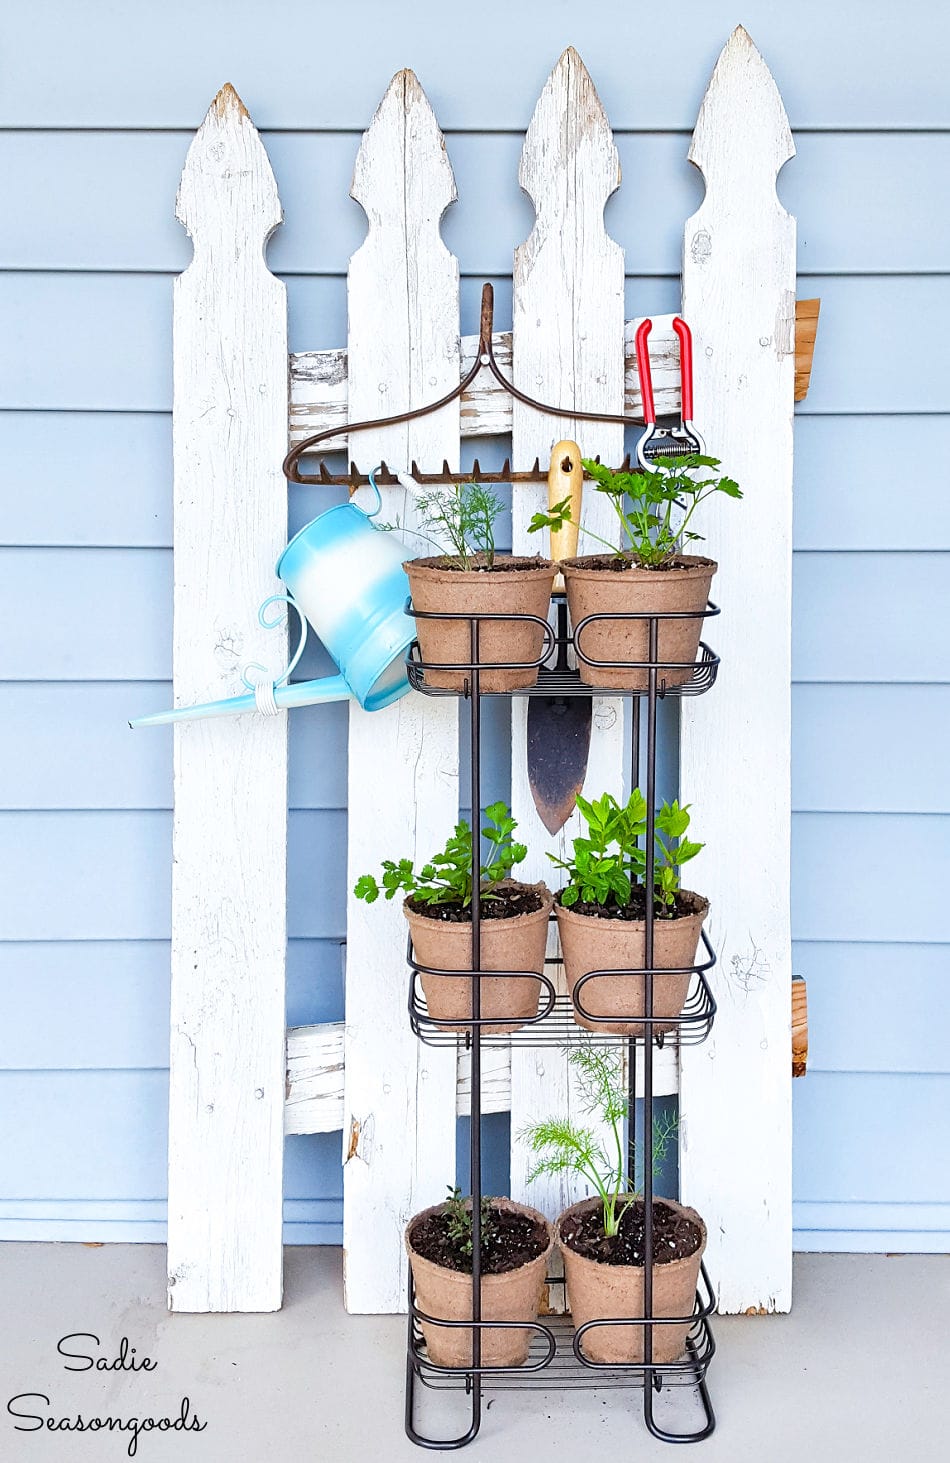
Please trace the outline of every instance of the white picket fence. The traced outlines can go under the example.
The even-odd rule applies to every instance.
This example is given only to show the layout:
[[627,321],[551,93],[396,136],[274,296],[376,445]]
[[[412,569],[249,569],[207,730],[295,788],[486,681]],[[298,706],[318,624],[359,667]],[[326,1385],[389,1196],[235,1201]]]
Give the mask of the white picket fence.
[[[721,567],[713,592],[724,608],[714,632],[724,669],[712,695],[682,704],[681,785],[709,847],[696,864],[696,884],[711,897],[718,1017],[711,1043],[660,1062],[660,1092],[681,1089],[682,1194],[707,1217],[710,1265],[722,1310],[787,1310],[791,1300],[789,832],[791,503],[795,261],[795,225],[776,201],[775,176],[793,150],[781,98],[762,59],[741,27],[725,45],[706,94],[690,154],[706,180],[706,201],[685,227],[682,307],[696,338],[696,411],[710,446],[745,487],[745,502],[707,515],[704,530]],[[168,1257],[172,1310],[270,1310],[280,1307],[283,1134],[343,1130],[345,1294],[350,1311],[395,1312],[406,1306],[402,1228],[413,1211],[438,1199],[455,1174],[455,1115],[468,1109],[467,1068],[449,1051],[420,1045],[407,1026],[403,921],[398,906],[348,904],[346,1022],[285,1030],[286,716],[189,723],[176,728]],[[255,629],[254,608],[278,587],[272,570],[286,533],[287,488],[279,468],[289,438],[426,404],[446,393],[473,360],[475,337],[460,337],[458,263],[440,240],[440,219],[457,194],[443,138],[421,86],[409,70],[395,76],[358,151],[352,193],[366,211],[370,231],[349,265],[347,347],[288,358],[285,291],[264,264],[264,243],[282,216],[265,148],[232,87],[221,90],[188,152],[177,209],[196,251],[175,292],[175,691],[178,704],[235,694],[248,660],[277,666],[276,636]],[[623,249],[604,232],[603,207],[621,178],[609,124],[580,56],[568,49],[550,75],[525,138],[519,177],[538,218],[514,259],[513,332],[495,336],[498,356],[532,397],[589,411],[639,410],[632,321],[625,322]],[[457,705],[411,695],[384,713],[349,712],[348,881],[392,854],[430,855],[456,820],[459,802]],[[566,434],[609,461],[623,455],[621,429],[539,417],[484,379],[440,413],[354,439],[360,466],[459,465],[460,438],[511,432],[514,467],[528,466]],[[572,1097],[560,1053],[521,1051],[486,1055],[485,1110],[512,1113],[511,1193],[555,1214],[576,1195],[568,1183],[527,1191],[519,1129],[534,1115],[568,1108]],[[596,697],[587,792],[623,787],[623,702]],[[523,705],[512,714],[512,803],[540,874],[550,842],[534,812],[525,770]],[[659,412],[678,405],[676,343],[665,316],[652,336]],[[514,488],[514,550],[538,551],[525,532],[538,491]],[[404,512],[403,494],[388,491],[387,517]]]

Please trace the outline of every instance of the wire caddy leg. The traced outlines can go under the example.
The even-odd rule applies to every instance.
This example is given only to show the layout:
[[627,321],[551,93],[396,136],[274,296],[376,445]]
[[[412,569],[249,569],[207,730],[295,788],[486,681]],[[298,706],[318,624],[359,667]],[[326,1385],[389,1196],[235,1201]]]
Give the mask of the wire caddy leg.
[[[654,1325],[649,1321],[653,1314],[653,1149],[654,1105],[653,1084],[654,1040],[647,1038],[643,1044],[644,1095],[643,1100],[643,1194],[645,1214],[644,1243],[644,1360],[648,1367],[644,1374],[643,1399],[644,1421],[651,1434],[661,1440],[671,1442],[696,1442],[708,1437],[715,1428],[715,1417],[705,1379],[705,1368],[697,1368],[697,1386],[705,1417],[705,1426],[697,1433],[674,1433],[662,1428],[656,1421],[654,1413],[654,1395],[662,1385],[661,1374],[648,1369],[653,1357]],[[654,1007],[654,861],[651,853],[654,843],[656,804],[656,708],[657,702],[658,620],[654,617],[649,620],[649,657],[646,741],[646,812],[645,925],[645,1010],[652,1019]],[[636,1042],[630,1039],[628,1050],[628,1108],[631,1131],[635,1131],[636,1095]],[[640,702],[635,701],[631,785],[638,785]],[[695,1358],[695,1346],[687,1336],[687,1354]]]
[[[407,1436],[420,1447],[438,1450],[462,1449],[479,1434],[483,1391],[525,1388],[563,1389],[641,1387],[645,1427],[657,1439],[675,1444],[702,1441],[715,1430],[715,1418],[705,1375],[716,1348],[709,1321],[716,1300],[704,1265],[692,1318],[654,1316],[652,1143],[654,1107],[654,1044],[703,1040],[711,1028],[716,1006],[704,975],[716,958],[704,935],[707,958],[690,968],[698,987],[675,1022],[654,1016],[654,873],[652,857],[646,860],[645,960],[643,1017],[636,1016],[644,1037],[589,1036],[573,1021],[576,1010],[595,1023],[618,1019],[592,1016],[583,1004],[579,983],[573,998],[555,997],[553,983],[544,976],[540,1013],[517,1032],[499,1037],[481,1015],[480,983],[481,935],[479,899],[472,899],[472,1019],[460,1037],[456,1018],[450,1033],[440,1032],[438,1022],[429,1017],[417,985],[417,973],[446,974],[417,965],[410,945],[409,1017],[419,1038],[432,1044],[457,1044],[471,1054],[471,1172],[473,1259],[471,1321],[448,1321],[422,1314],[416,1305],[410,1274],[405,1421]],[[625,1042],[628,1061],[628,1168],[634,1175],[638,1134],[642,1143],[645,1222],[643,1315],[592,1321],[575,1331],[569,1317],[545,1317],[544,1322],[481,1320],[481,1060],[483,1043],[561,1044],[569,1039],[590,1039],[618,1046]],[[683,615],[592,616],[574,628],[573,641],[579,661],[587,660],[578,642],[585,627],[595,619],[636,618],[648,624],[649,659],[636,665],[647,675],[645,690],[610,693],[631,695],[632,723],[630,786],[640,785],[641,741],[644,754],[647,850],[653,847],[656,811],[657,702],[665,695],[699,695],[714,683],[718,660],[705,645],[686,685],[667,686],[663,672],[686,668],[659,660],[659,623],[666,618],[690,618]],[[469,620],[471,662],[449,668],[465,672],[471,724],[471,803],[475,830],[479,827],[481,802],[481,746],[479,628],[481,620],[515,617],[439,614],[431,617]],[[436,1439],[423,1430],[416,1416],[421,1391],[453,1390],[469,1399],[468,1426],[456,1436]],[[604,1324],[641,1328],[643,1339],[643,1361],[619,1364],[594,1362],[584,1354],[585,1333]],[[421,1322],[471,1331],[471,1367],[440,1367],[427,1358]],[[520,1367],[495,1367],[482,1364],[482,1331],[507,1327],[534,1332],[528,1361]],[[657,1395],[686,1387],[697,1399],[702,1419],[693,1431],[674,1431],[658,1422],[655,1409]],[[672,1363],[654,1360],[656,1326],[690,1323],[684,1357]],[[434,690],[425,683],[425,668],[414,646],[409,659],[410,681],[425,694],[458,694]],[[637,1123],[636,1099],[638,1046],[642,1046],[643,1080],[642,1122]],[[518,694],[552,695],[551,673],[541,669],[536,685]],[[557,694],[591,694],[574,671],[572,686],[557,685]],[[479,888],[480,839],[473,835],[473,891]],[[586,979],[628,972],[594,971]],[[547,640],[538,666],[553,650]],[[550,1027],[558,1033],[556,1043],[545,1032]],[[719,613],[711,604],[700,616]]]

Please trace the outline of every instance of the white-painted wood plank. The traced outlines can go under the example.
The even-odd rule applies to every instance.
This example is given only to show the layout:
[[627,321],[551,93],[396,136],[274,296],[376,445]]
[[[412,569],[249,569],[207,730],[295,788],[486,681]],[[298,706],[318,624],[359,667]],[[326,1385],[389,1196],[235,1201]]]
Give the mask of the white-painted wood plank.
[[[168,1233],[168,1305],[175,1311],[268,1311],[281,1304],[286,932],[287,726],[283,715],[190,722],[175,728]],[[282,219],[275,181],[262,143],[239,97],[229,85],[218,94],[188,152],[176,212],[194,241],[194,261],[174,285],[174,680],[178,705],[221,698],[241,690],[240,669],[249,660],[279,666],[284,638],[256,627],[256,606],[279,587],[272,570],[286,535],[286,485],[280,467],[288,430],[286,292],[264,263],[264,243]]]
[[[413,1212],[440,1199],[455,1173],[456,1066],[454,1049],[425,1047],[411,1034],[406,1011],[405,924],[398,901],[367,906],[349,896],[345,1074],[344,1183],[345,1295],[352,1312],[394,1312],[406,1308],[406,1259],[400,1233]],[[437,399],[459,381],[458,263],[441,242],[439,220],[455,196],[454,180],[434,114],[412,71],[395,76],[359,149],[351,192],[370,220],[367,239],[351,260],[349,273],[348,408],[352,421],[380,417]],[[387,710],[370,714],[353,705],[350,712],[348,884],[387,857],[426,859],[441,845],[458,816],[458,721],[455,700],[409,695]],[[363,433],[350,442],[350,456],[369,469],[382,458],[400,469],[416,458],[422,468],[459,461],[459,408],[456,402],[441,412],[398,427]],[[406,494],[384,489],[383,519],[406,518]]]
[[[588,72],[572,47],[561,56],[539,99],[524,143],[518,179],[535,206],[536,224],[514,259],[513,366],[515,383],[527,394],[553,405],[620,413],[624,407],[624,269],[622,248],[604,232],[603,207],[620,182],[619,163],[610,128]],[[531,1051],[513,1046],[511,1080],[511,1196],[539,1208],[552,1218],[585,1192],[566,1176],[526,1182],[532,1159],[518,1134],[528,1122],[575,1109],[565,1055],[557,1049]],[[618,462],[623,453],[623,428],[541,415],[515,401],[512,410],[513,462],[516,468],[549,461],[552,445],[563,437],[577,439],[584,454]],[[545,851],[563,854],[580,827],[576,816],[552,839],[537,816],[528,781],[525,744],[527,700],[515,698],[512,707],[512,808],[530,852],[525,877],[554,877]],[[595,696],[586,795],[622,790],[623,702]],[[533,512],[546,505],[546,485],[518,489],[513,503],[513,542],[515,553],[546,552],[548,544],[526,530]],[[581,520],[606,537],[614,532],[610,510],[602,496],[586,492]]]
[[[291,355],[291,387],[290,435],[293,442],[346,422],[348,410],[347,391],[348,360],[345,348]],[[512,399],[491,374],[483,371],[461,397],[461,437],[507,435],[512,430]],[[650,341],[656,411],[660,416],[678,413],[680,404],[679,345],[670,325],[656,319]],[[639,419],[642,409],[634,343],[639,318],[624,323],[624,387],[623,410],[627,416]],[[495,332],[492,337],[497,363],[510,378],[512,359],[512,332]],[[473,365],[478,343],[477,335],[460,337],[460,379],[465,377]],[[342,435],[327,442],[326,450],[341,448],[346,444]]]
[[344,1023],[334,1022],[287,1029],[284,1134],[302,1134],[339,1131],[344,1125]]
[[[339,1131],[344,1125],[344,1022],[335,1022],[287,1029],[285,1134],[301,1134]],[[511,1108],[510,1053],[508,1047],[486,1047],[482,1055],[482,1110],[484,1114],[508,1112]],[[456,1099],[457,1116],[469,1116],[471,1111],[471,1054],[461,1050],[458,1059]],[[660,1054],[655,1077],[656,1096],[677,1092],[678,1068],[674,1052],[668,1050]],[[638,1095],[642,1095],[642,1065],[638,1070]]]
[[790,674],[792,435],[794,357],[795,224],[776,199],[775,175],[795,151],[781,99],[767,67],[745,31],[739,26],[720,55],[701,108],[689,156],[707,181],[705,202],[685,226],[682,312],[695,333],[696,418],[712,451],[745,490],[743,502],[711,502],[699,527],[720,567],[711,592],[724,611],[708,632],[723,661],[719,680],[711,694],[683,705],[680,786],[706,842],[693,883],[711,899],[709,930],[720,961],[711,976],[719,1010],[710,1042],[682,1054],[681,1180],[684,1200],[702,1212],[709,1232],[708,1265],[722,1311],[787,1311],[791,1303],[790,842]]

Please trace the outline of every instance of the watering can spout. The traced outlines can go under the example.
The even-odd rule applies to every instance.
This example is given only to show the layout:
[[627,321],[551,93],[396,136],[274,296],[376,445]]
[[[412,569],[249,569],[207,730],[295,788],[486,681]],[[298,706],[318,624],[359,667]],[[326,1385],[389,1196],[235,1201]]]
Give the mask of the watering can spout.
[[[298,707],[357,699],[343,675],[337,674],[323,678],[269,687],[261,699],[254,692],[213,702],[162,711],[134,719],[129,724],[134,728],[226,716],[234,716],[261,711],[265,712]],[[381,710],[409,692],[410,688],[402,662],[395,662],[376,682],[363,704],[367,710]],[[269,705],[272,694],[274,705]]]
[[[134,728],[225,716],[235,716],[270,708],[260,705],[254,692],[213,702],[172,709],[137,718],[129,723]],[[277,710],[285,708],[347,700],[352,698],[352,693],[343,676],[337,675],[273,688],[273,699]]]

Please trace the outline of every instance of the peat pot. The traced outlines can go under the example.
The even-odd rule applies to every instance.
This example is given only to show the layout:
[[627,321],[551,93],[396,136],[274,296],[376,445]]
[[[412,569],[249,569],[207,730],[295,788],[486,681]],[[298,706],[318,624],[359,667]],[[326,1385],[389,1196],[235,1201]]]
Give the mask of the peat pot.
[[[630,973],[596,978],[583,986],[578,999],[593,1016],[639,1018],[645,1016],[645,921],[612,919],[577,913],[558,904],[555,908],[566,978],[571,997],[580,978],[593,970],[620,969]],[[709,908],[706,898],[682,889],[679,896],[692,906],[692,912],[670,919],[657,916],[654,920],[654,945],[653,1016],[667,1020],[679,1016],[686,1001],[692,974],[663,974],[664,969],[678,970],[695,964],[702,925]],[[574,1008],[574,1021],[590,1031],[635,1037],[644,1035],[644,1028],[634,1020],[618,1020],[609,1024],[589,1021]],[[654,1035],[674,1028],[670,1025],[653,1025]]]
[[[543,972],[549,919],[554,899],[546,884],[520,884],[516,881],[504,881],[498,889],[513,888],[535,891],[543,900],[540,910],[500,920],[482,917],[480,929],[481,970]],[[416,963],[435,969],[470,971],[472,964],[472,923],[447,922],[415,910],[408,899],[402,904],[411,932]],[[541,982],[537,979],[505,974],[480,977],[480,1017],[498,1020],[504,1023],[482,1028],[484,1035],[506,1034],[518,1030],[525,1020],[537,1014]],[[471,975],[453,976],[419,975],[430,1017],[443,1023],[472,1019]],[[445,1026],[442,1030],[465,1030],[458,1026]]]
[[[600,1198],[587,1199],[565,1210],[556,1223],[555,1234],[564,1264],[567,1298],[575,1329],[594,1319],[643,1316],[644,1312],[644,1267],[633,1265],[610,1265],[576,1253],[562,1238],[563,1227],[571,1217],[601,1206]],[[707,1239],[706,1227],[698,1212],[668,1199],[656,1199],[655,1208],[664,1207],[691,1221],[701,1232],[701,1242],[696,1252],[684,1258],[653,1266],[653,1315],[664,1317],[685,1317],[683,1325],[664,1325],[653,1328],[653,1361],[671,1363],[683,1356],[695,1300],[701,1262]],[[642,1362],[644,1351],[642,1326],[596,1327],[586,1333],[579,1345],[591,1361],[614,1364]]]
[[[493,1198],[491,1207],[527,1216],[545,1229],[547,1244],[542,1254],[516,1269],[497,1275],[483,1275],[481,1282],[482,1319],[533,1322],[537,1317],[553,1240],[552,1228],[540,1212],[505,1198]],[[435,1205],[413,1217],[405,1231],[405,1242],[413,1277],[417,1309],[444,1320],[472,1320],[472,1275],[447,1269],[416,1253],[410,1237],[417,1222],[441,1211],[444,1205]],[[520,1366],[526,1362],[533,1332],[520,1329],[487,1329],[482,1332],[481,1365],[501,1367]],[[462,1367],[472,1364],[471,1330],[422,1324],[430,1361],[439,1366]]]
[[[403,564],[409,579],[414,611],[428,613],[441,611],[456,614],[483,613],[547,617],[556,566],[546,559],[497,555],[494,569],[479,568],[463,571],[442,567],[444,560],[438,557],[411,560]],[[536,661],[544,646],[543,627],[530,621],[525,623],[482,621],[479,633],[479,664]],[[470,623],[465,620],[429,620],[417,618],[416,627],[422,660],[428,664],[468,664],[472,660]],[[532,685],[538,677],[538,665],[519,670],[482,670],[479,689],[484,692],[508,692]],[[426,670],[426,681],[430,686],[463,692],[470,673]]]
[[[571,623],[576,627],[584,618],[598,613],[655,614],[704,611],[712,579],[718,567],[714,561],[699,556],[677,555],[677,568],[651,569],[629,563],[623,570],[606,567],[612,560],[604,554],[567,559],[559,565],[564,576]],[[579,649],[592,660],[649,661],[649,620],[602,621],[587,627],[580,637]],[[689,669],[658,671],[657,688],[681,686],[690,680],[704,621],[700,618],[658,622],[658,662],[686,663]],[[578,656],[579,677],[587,685],[617,689],[648,690],[648,671],[590,666]]]

